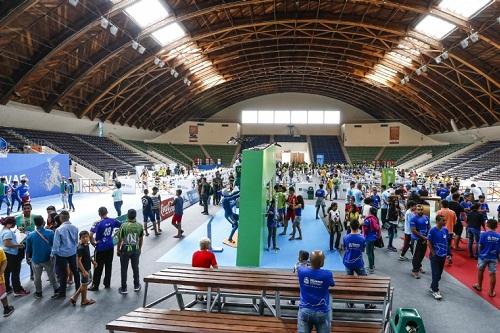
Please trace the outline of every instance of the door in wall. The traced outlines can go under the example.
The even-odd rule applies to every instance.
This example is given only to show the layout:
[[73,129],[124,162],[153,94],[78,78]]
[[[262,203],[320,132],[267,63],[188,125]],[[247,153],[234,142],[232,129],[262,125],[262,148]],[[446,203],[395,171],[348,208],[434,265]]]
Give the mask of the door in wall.
[[304,163],[304,153],[296,152],[298,153],[292,153],[291,156],[292,154],[291,158],[292,162],[297,163]]

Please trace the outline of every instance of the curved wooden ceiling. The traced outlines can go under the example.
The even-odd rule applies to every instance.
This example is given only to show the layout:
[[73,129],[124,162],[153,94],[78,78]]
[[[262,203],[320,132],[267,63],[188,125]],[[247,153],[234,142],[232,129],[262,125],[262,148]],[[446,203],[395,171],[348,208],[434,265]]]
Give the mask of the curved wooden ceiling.
[[[97,118],[140,128],[165,131],[189,119],[202,120],[230,105],[255,96],[281,92],[304,92],[332,97],[353,105],[381,120],[398,120],[424,133],[433,133],[450,130],[450,119],[454,119],[459,128],[471,128],[494,124],[500,121],[499,46],[499,28],[500,6],[497,1],[468,21],[437,9],[437,0],[405,0],[393,1],[371,0],[252,0],[230,1],[162,0],[174,15],[141,30],[123,11],[134,0],[80,0],[76,8],[64,0],[13,0],[5,2],[0,15],[0,102],[4,104],[11,100],[43,107],[47,112],[56,109],[72,112],[81,117]],[[408,54],[414,69],[426,64],[427,72],[416,75],[414,70],[392,62],[385,65],[398,74],[384,85],[367,79],[366,75],[405,39],[409,38],[426,46],[418,55]],[[436,41],[414,31],[415,25],[429,13],[453,23],[458,28],[442,41]],[[163,48],[149,35],[154,30],[174,22],[181,22],[189,35]],[[188,44],[201,51],[203,57],[188,63],[168,52]],[[120,29],[116,36],[100,27],[100,19],[103,15]],[[456,45],[476,30],[480,39],[465,49]],[[226,81],[207,89],[202,80],[213,78],[215,71]],[[132,48],[132,38],[138,41],[147,48],[143,55]],[[450,57],[439,64],[432,60],[447,49]],[[160,57],[168,65],[162,69],[153,63],[154,57]],[[399,82],[406,74],[412,77],[406,85]],[[175,79],[168,68],[174,68],[180,75]],[[183,81],[184,76],[193,82],[189,87]],[[211,66],[202,66],[208,60]]]

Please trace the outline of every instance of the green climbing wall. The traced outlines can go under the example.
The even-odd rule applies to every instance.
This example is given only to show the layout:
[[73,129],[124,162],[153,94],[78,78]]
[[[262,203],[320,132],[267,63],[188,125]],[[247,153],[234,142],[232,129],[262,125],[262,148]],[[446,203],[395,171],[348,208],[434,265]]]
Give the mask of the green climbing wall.
[[269,195],[266,186],[270,183],[272,188],[275,175],[275,147],[271,146],[263,150],[244,150],[242,156],[242,166],[239,215],[240,219],[238,233],[238,241],[236,265],[241,266],[258,267],[260,265],[263,248],[263,243],[265,228],[266,201]]

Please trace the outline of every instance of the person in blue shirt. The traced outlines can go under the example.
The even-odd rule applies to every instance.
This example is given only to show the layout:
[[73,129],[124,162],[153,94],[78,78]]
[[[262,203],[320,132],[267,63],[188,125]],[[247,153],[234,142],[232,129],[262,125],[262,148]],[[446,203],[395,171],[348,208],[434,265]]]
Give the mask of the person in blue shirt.
[[378,194],[377,188],[374,187],[373,190],[373,192],[370,198],[371,198],[371,203],[372,207],[376,208],[378,210],[380,207],[381,199],[379,195]]
[[369,273],[372,274],[374,273],[374,268],[375,260],[374,249],[376,240],[381,237],[381,232],[379,222],[377,216],[377,211],[375,208],[371,207],[369,211],[369,214],[364,220],[362,228],[363,228],[363,234],[365,238],[366,242],[366,253],[368,258],[369,268]]
[[13,180],[10,187],[11,187],[11,199],[12,211],[14,208],[14,203],[17,202],[18,204],[18,206],[17,211],[19,212],[21,208],[22,204],[22,203],[17,190],[19,186],[19,184],[17,180]]
[[55,263],[58,275],[60,287],[57,294],[54,298],[66,298],[67,276],[67,268],[68,266],[73,275],[76,290],[78,290],[80,286],[80,275],[77,265],[76,256],[77,248],[79,241],[79,232],[77,227],[70,223],[70,215],[68,211],[63,210],[59,215],[62,224],[55,232],[51,256],[55,257]]
[[54,231],[44,228],[45,222],[42,216],[35,216],[34,221],[36,229],[35,232],[31,232],[26,239],[26,250],[27,258],[31,258],[31,264],[34,274],[34,279],[35,291],[34,295],[37,299],[42,298],[42,278],[41,278],[43,270],[45,270],[48,276],[51,285],[54,291],[54,295],[58,294],[59,286],[55,276],[54,265],[50,258],[54,237]]
[[236,186],[231,193],[225,188],[222,193],[223,197],[222,202],[222,206],[224,210],[224,215],[226,219],[231,225],[232,229],[228,238],[228,242],[233,242],[233,237],[237,229],[238,229],[239,215],[235,213],[233,209],[236,205],[236,201],[239,199],[240,193]]
[[347,190],[346,195],[346,202],[349,202],[351,197],[353,197],[353,191],[355,186],[355,182],[353,181],[351,181],[349,185],[350,185],[350,188]]
[[28,295],[30,293],[22,287],[20,279],[21,264],[24,257],[24,243],[18,244],[16,236],[12,229],[16,226],[16,221],[14,217],[7,217],[1,220],[3,227],[0,233],[0,240],[7,259],[7,265],[5,268],[4,276],[6,292],[9,293],[13,291],[15,297]]
[[[300,195],[296,197],[296,205],[294,206],[294,210],[295,216],[292,227],[292,232],[291,236],[288,240],[296,240],[294,239],[301,240],[302,238],[301,222],[302,218],[302,212],[305,207],[305,204],[302,196]],[[296,231],[298,231],[299,235],[299,237],[295,238]]]
[[273,198],[270,203],[267,212],[267,216],[266,214],[268,232],[267,245],[266,251],[269,251],[271,247],[271,241],[273,245],[273,250],[276,251],[280,249],[276,246],[276,231],[277,227],[276,214],[275,200]]
[[7,178],[3,177],[1,178],[0,179],[0,210],[4,202],[5,204],[6,202],[7,210],[7,216],[9,216],[11,212],[11,206],[10,202],[8,198],[8,193],[9,187],[7,183],[6,185],[6,179]]
[[446,198],[450,193],[449,189],[442,183],[440,183],[439,187],[436,191],[436,195],[438,195],[442,200],[446,200]]
[[171,202],[170,206],[174,206],[174,214],[171,221],[172,225],[177,229],[177,235],[174,236],[174,238],[179,238],[183,237],[184,230],[182,228],[182,220],[184,205],[184,200],[182,196],[182,190],[178,189],[177,191],[176,189],[176,195],[175,199]]
[[315,202],[316,210],[316,219],[319,219],[319,216],[318,216],[320,208],[322,209],[323,217],[326,217],[325,208],[326,204],[325,203],[326,192],[323,188],[323,184],[319,184],[319,189],[315,191],[316,203]]
[[363,200],[364,198],[362,190],[362,184],[360,183],[358,183],[357,188],[352,190],[354,191],[352,192],[355,199],[355,204],[361,211],[363,204]]
[[22,203],[30,202],[31,200],[29,190],[29,185],[27,185],[27,180],[25,179],[21,179],[21,183],[17,189],[19,198],[21,199]]
[[441,300],[442,296],[439,290],[439,282],[441,278],[447,256],[449,256],[448,238],[449,234],[448,230],[444,227],[445,223],[444,217],[440,215],[436,215],[436,225],[429,231],[428,238],[428,245],[430,253],[429,260],[430,258],[432,279],[430,290],[433,297],[437,300]]
[[73,197],[75,188],[73,179],[69,177],[67,185],[68,204],[68,209],[73,211],[74,212],[75,212],[75,208],[73,202]]
[[98,291],[103,270],[104,268],[105,274],[103,284],[106,289],[110,288],[112,269],[112,265],[114,254],[114,249],[115,241],[113,237],[122,224],[119,221],[108,217],[108,211],[106,207],[100,207],[98,210],[98,214],[100,219],[90,230],[90,242],[95,247],[95,251],[94,255],[97,266],[95,266],[92,281],[92,286],[87,290],[92,291]]
[[495,232],[499,223],[494,219],[489,219],[486,224],[487,228],[487,231],[481,234],[479,243],[480,251],[478,262],[478,282],[472,286],[478,291],[482,290],[483,277],[485,268],[488,267],[490,280],[488,295],[491,297],[496,297],[495,289],[496,283],[496,271],[498,262],[500,255],[500,233]]
[[381,219],[382,225],[385,229],[386,228],[388,227],[387,214],[388,207],[391,194],[391,192],[390,188],[392,187],[392,182],[390,185],[389,183],[389,188],[386,187],[386,185],[381,185],[382,192],[381,197]]
[[479,195],[479,201],[480,207],[478,211],[483,215],[485,220],[489,219],[488,218],[488,216],[487,216],[490,211],[489,210],[489,206],[485,201],[485,196],[483,195]]
[[463,201],[459,204],[463,207],[466,214],[470,212],[473,204],[472,200],[473,198],[473,194],[471,193],[467,194],[464,194],[464,201]]
[[144,232],[145,236],[149,236],[148,227],[147,228],[148,222],[149,221],[151,221],[153,225],[153,228],[155,232],[155,236],[157,236],[161,234],[158,230],[160,221],[156,221],[155,217],[153,213],[153,202],[150,196],[148,195],[149,193],[148,189],[144,189],[143,193],[144,193],[143,197],[141,198],[143,213]]
[[424,214],[424,209],[423,205],[419,204],[416,209],[416,215],[411,218],[410,223],[411,233],[412,231],[411,239],[415,242],[414,249],[414,254],[412,260],[412,276],[417,279],[421,279],[419,273],[425,273],[422,267],[422,262],[426,252],[427,248],[427,238],[428,232],[430,228],[430,224],[429,217]]
[[325,257],[322,251],[315,250],[311,254],[310,267],[299,267],[297,272],[300,288],[300,300],[297,324],[298,333],[311,333],[314,327],[317,333],[331,333],[331,323],[332,319],[331,310],[330,294],[329,287],[336,285],[331,271],[323,269]]

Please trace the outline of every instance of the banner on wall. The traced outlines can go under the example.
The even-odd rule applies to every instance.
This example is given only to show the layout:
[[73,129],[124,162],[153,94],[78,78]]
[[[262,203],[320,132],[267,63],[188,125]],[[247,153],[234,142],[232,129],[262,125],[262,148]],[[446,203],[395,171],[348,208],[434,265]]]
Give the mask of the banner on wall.
[[10,153],[4,158],[0,158],[0,177],[5,177],[9,184],[13,179],[19,181],[24,178],[28,179],[29,191],[32,198],[47,196],[59,193],[60,180],[62,176],[69,178],[69,155],[65,154],[16,154]]
[[389,143],[392,144],[397,144],[399,143],[400,135],[400,127],[398,126],[392,126],[390,127],[389,128]]
[[196,125],[190,125],[189,128],[189,142],[198,142],[198,126]]
[[171,206],[171,202],[172,204],[174,200],[172,197],[161,201],[160,210],[160,217],[162,221],[174,215],[174,206]]
[[317,154],[316,157],[316,163],[319,165],[323,165],[324,163],[324,155],[322,154]]
[[[194,204],[199,202],[199,195],[197,190],[189,190],[191,191],[187,191],[188,203],[190,204],[187,206],[190,206]],[[186,203],[185,204],[186,206]]]

